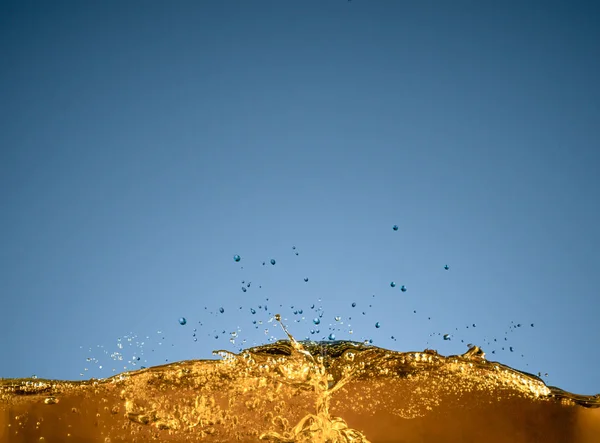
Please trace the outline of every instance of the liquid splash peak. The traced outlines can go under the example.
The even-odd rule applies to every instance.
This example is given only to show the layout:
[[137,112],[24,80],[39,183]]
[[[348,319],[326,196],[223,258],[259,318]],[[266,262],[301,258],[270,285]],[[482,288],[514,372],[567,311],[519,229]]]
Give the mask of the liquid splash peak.
[[575,395],[547,385],[538,377],[486,359],[483,350],[473,345],[465,354],[445,357],[432,350],[420,352],[398,352],[350,341],[318,342],[295,340],[281,323],[289,339],[235,353],[215,351],[223,359],[186,361],[125,373],[106,379],[75,382],[34,379],[0,379],[0,442],[115,442],[119,441],[218,442],[242,441],[301,442],[471,442],[529,441],[592,443],[600,432],[600,396]]

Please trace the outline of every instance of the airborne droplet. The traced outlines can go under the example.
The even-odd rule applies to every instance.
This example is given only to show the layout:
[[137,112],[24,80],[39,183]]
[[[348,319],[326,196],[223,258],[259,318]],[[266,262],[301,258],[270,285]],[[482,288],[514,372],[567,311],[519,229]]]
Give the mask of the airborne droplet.
[[271,259],[270,262],[272,265],[275,265],[276,263],[275,259]]
[[335,334],[331,333],[330,335],[329,333],[329,337],[328,335],[329,340],[335,340]]
[[309,279],[306,277],[304,278],[304,282],[308,282]]
[[234,261],[239,262],[241,259],[242,258],[238,255],[234,255],[233,257]]
[[444,267],[445,270],[449,270],[449,266],[446,264]]
[[185,318],[184,317],[180,317],[182,318],[179,318],[179,324],[181,325],[185,325],[187,322]]
[[391,287],[395,287],[396,285],[396,284],[393,280],[390,284]]
[[406,292],[407,290],[407,289],[403,284],[400,289],[401,289],[402,292]]
[[320,319],[317,317],[313,319],[313,323],[316,325],[320,324],[321,320],[320,322]]
[[375,326],[376,328],[380,328],[380,323],[378,322],[376,322]]
[[394,231],[398,231],[399,227],[398,229],[398,225],[394,225],[393,228]]
[[219,310],[220,313],[224,313],[224,308],[222,307],[220,307]]

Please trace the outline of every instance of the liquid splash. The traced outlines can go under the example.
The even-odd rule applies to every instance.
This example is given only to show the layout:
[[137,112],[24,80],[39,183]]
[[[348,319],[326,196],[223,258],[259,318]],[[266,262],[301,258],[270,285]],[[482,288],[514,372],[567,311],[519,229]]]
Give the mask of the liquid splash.
[[215,350],[223,359],[186,361],[129,372],[105,379],[76,382],[33,379],[0,379],[0,443],[59,442],[144,442],[157,441],[180,442],[227,442],[238,441],[362,443],[389,442],[524,442],[597,443],[600,432],[600,396],[575,395],[545,384],[540,378],[488,360],[480,347],[473,346],[463,355],[445,357],[432,350],[403,353],[351,341],[316,342],[295,340],[275,315],[289,339],[235,353]]

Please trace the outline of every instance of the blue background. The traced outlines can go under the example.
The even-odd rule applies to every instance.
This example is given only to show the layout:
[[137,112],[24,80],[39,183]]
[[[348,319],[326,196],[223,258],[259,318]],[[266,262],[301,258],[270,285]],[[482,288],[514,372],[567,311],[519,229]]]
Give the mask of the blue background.
[[[600,13],[596,2],[546,1],[257,1],[179,2],[2,2],[0,15],[0,377],[90,378],[183,359],[212,358],[212,349],[236,350],[285,337],[269,320],[278,311],[296,338],[372,339],[375,345],[402,351],[433,348],[444,354],[464,353],[468,342],[481,345],[489,358],[532,373],[548,372],[547,383],[587,395],[600,391],[598,268],[600,192]],[[323,312],[318,335],[311,320]]]

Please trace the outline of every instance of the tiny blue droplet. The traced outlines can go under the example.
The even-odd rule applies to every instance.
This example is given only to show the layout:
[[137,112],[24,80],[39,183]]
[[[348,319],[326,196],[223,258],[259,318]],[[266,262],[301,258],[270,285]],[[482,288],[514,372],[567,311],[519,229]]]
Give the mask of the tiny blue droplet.
[[256,313],[255,309],[251,308],[251,310],[250,308],[251,314],[256,314]]
[[352,304],[352,307],[356,307],[356,303],[354,301]]
[[328,335],[329,340],[335,340],[335,334],[331,333],[330,335],[329,333],[329,337]]
[[378,322],[376,322],[375,326],[376,328],[380,328],[380,323]]
[[399,229],[398,226],[399,225],[394,225],[393,228],[394,231],[397,231]]
[[304,281],[307,282],[308,282],[309,279],[308,278],[304,278]]
[[272,265],[275,265],[276,263],[275,259],[271,259],[270,262]]
[[396,285],[396,284],[393,280],[390,284],[391,287],[395,287]]
[[181,325],[185,325],[187,322],[185,318],[184,317],[180,317],[182,318],[179,318],[179,324]]
[[313,319],[313,323],[316,325],[320,324],[321,320],[320,322],[320,319],[317,317]]
[[449,270],[449,266],[446,264],[444,267],[445,270]]
[[402,292],[406,292],[407,290],[406,286],[402,285],[400,289],[401,289]]
[[220,313],[224,313],[224,308],[222,307],[220,307],[219,310]]
[[234,255],[233,257],[234,261],[239,262],[241,259],[242,258],[238,255]]

